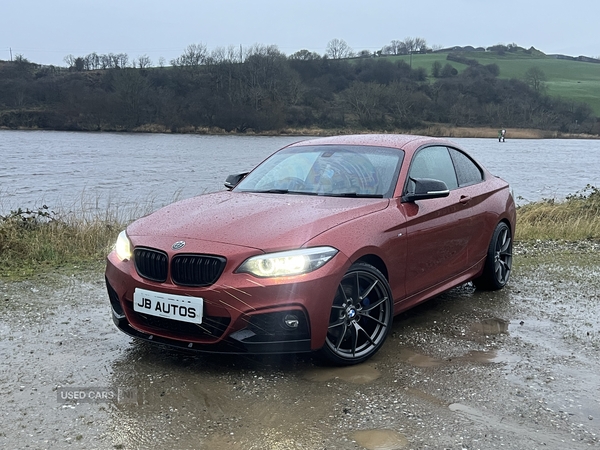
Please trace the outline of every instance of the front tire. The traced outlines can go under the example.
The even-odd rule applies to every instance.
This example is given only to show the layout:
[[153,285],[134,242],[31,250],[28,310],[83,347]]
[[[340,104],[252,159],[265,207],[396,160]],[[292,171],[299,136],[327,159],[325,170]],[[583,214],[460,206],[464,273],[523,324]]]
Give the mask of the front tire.
[[351,365],[363,362],[375,354],[383,344],[391,328],[393,320],[393,301],[389,284],[381,272],[371,265],[363,263],[356,263],[351,266],[342,279],[336,291],[331,311],[326,341],[321,353],[330,361],[338,365]]
[[497,225],[490,242],[482,275],[474,280],[473,282],[477,288],[487,290],[498,290],[503,288],[508,282],[512,268],[512,235],[509,227],[506,223],[502,222]]

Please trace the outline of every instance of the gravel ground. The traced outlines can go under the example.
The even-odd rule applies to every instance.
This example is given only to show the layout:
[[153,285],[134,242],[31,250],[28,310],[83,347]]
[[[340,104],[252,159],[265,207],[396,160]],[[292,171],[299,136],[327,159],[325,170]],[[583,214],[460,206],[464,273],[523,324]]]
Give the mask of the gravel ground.
[[[566,243],[538,242],[515,247],[515,265],[510,283],[502,292],[481,292],[466,284],[395,318],[393,332],[380,352],[365,364],[347,368],[327,367],[308,355],[257,357],[189,355],[138,342],[119,332],[111,322],[101,269],[40,275],[22,282],[0,282],[0,389],[0,448],[135,449],[139,448],[240,449],[580,449],[600,446],[600,288],[600,244],[592,242]],[[95,393],[93,403],[73,398],[78,392]]]

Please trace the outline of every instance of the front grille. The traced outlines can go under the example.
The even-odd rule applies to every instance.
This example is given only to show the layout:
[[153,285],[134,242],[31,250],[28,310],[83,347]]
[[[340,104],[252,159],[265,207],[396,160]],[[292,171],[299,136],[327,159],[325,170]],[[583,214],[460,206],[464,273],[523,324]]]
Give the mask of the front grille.
[[[226,260],[224,257],[209,255],[187,254],[179,254],[174,256],[171,262],[171,278],[173,283],[184,286],[201,287],[208,286],[214,284],[222,274],[226,264]],[[164,282],[167,280],[169,264],[167,254],[161,251],[149,248],[139,247],[134,250],[134,259],[137,272],[141,277],[158,282]]]
[[136,270],[141,277],[154,281],[163,282],[167,280],[168,264],[168,258],[166,253],[157,250],[145,248],[136,248],[134,251],[134,258]]
[[175,256],[172,261],[171,266],[171,277],[174,283],[179,285],[200,287],[210,285],[216,282],[222,273],[226,263],[226,259],[222,257],[205,255],[195,255],[185,254]]

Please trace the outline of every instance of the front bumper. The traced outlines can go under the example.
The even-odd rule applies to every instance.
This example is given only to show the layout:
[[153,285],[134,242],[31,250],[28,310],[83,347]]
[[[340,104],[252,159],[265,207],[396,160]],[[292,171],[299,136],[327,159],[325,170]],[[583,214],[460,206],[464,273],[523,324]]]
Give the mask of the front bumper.
[[[221,339],[217,338],[215,342],[208,343],[186,340],[183,334],[180,338],[166,337],[165,332],[177,333],[176,328],[188,325],[192,328],[194,324],[186,324],[168,319],[153,318],[158,334],[143,331],[135,327],[129,322],[116,292],[107,280],[106,281],[111,307],[113,321],[119,330],[133,337],[150,342],[187,350],[209,353],[259,354],[298,353],[311,351],[311,343],[308,322],[305,314],[299,310],[292,310],[257,314],[247,319],[247,326]],[[298,319],[298,326],[293,329],[286,329],[283,320],[291,315]],[[203,335],[207,333],[209,326],[198,332]],[[213,326],[213,335],[218,331],[218,327]],[[228,320],[222,320],[223,325],[227,325]]]
[[[140,278],[132,263],[119,261],[112,252],[107,261],[106,282],[114,323],[124,333],[139,339],[188,350],[210,353],[264,354],[309,352],[321,348],[324,344],[331,311],[331,305],[341,276],[345,271],[345,259],[339,258],[336,265],[333,261],[316,271],[293,279],[253,279],[247,274],[236,274],[226,271],[216,285],[200,288],[188,288],[174,285],[169,282],[159,283]],[[204,311],[202,324],[196,324],[148,315],[133,311],[133,292],[139,288],[174,294],[195,296],[204,298]]]

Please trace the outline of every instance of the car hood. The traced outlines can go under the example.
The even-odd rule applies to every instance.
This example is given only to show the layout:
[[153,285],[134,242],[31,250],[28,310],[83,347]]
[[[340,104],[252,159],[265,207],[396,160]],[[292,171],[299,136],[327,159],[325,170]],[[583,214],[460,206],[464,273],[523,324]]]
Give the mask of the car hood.
[[268,251],[273,251],[300,247],[312,238],[342,223],[386,208],[389,203],[389,199],[373,199],[347,198],[282,194],[241,193],[225,191],[191,198],[172,204],[136,221],[127,228],[129,236],[170,237],[176,240],[183,239],[190,239],[231,244]]

